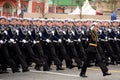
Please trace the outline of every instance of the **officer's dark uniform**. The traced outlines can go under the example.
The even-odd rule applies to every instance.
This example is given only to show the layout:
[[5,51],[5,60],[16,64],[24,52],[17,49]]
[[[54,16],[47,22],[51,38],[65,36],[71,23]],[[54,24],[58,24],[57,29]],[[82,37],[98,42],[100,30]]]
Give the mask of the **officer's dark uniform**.
[[100,68],[102,70],[103,76],[110,75],[110,73],[108,73],[108,69],[102,61],[102,60],[97,48],[97,35],[95,31],[91,30],[88,36],[89,40],[89,45],[87,49],[87,57],[86,61],[85,61],[83,66],[81,70],[80,76],[83,77],[88,77],[84,74],[86,74],[86,70],[89,63],[90,59],[94,57],[97,61]]

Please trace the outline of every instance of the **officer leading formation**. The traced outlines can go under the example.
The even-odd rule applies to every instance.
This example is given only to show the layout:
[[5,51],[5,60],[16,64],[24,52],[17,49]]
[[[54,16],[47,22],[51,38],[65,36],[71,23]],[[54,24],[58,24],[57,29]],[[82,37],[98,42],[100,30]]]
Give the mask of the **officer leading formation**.
[[77,67],[79,70],[81,67],[81,71],[80,76],[83,77],[87,77],[86,74],[86,69],[92,65],[99,66],[103,74],[103,76],[111,75],[112,74],[108,72],[108,68],[106,67],[110,64],[119,64],[120,62],[120,28],[119,23],[120,21],[115,20],[115,21],[106,20],[102,20],[76,19],[75,20],[69,19],[45,19],[33,18],[35,19],[27,18],[21,18],[11,17],[13,18],[0,17],[0,53],[1,51],[0,58],[0,73],[8,73],[7,69],[10,67],[13,73],[20,72],[20,68],[22,68],[22,72],[26,72],[29,71],[29,67],[34,63],[35,63],[34,69],[39,71],[43,68],[43,71],[49,71],[53,68],[52,67],[53,62],[56,67],[56,70],[62,70],[66,69],[62,67],[63,63],[64,60],[65,62],[66,68],[73,69],[71,68]]

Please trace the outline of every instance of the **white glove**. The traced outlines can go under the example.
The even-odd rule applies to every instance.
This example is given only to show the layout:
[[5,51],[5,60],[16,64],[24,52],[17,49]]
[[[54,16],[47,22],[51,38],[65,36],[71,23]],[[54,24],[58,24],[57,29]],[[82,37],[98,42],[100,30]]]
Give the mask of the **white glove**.
[[29,35],[31,35],[31,31],[28,31]]
[[19,31],[17,29],[16,31],[17,35],[19,35]]
[[120,32],[118,31],[117,31],[118,35]]
[[85,40],[88,41],[88,38]]
[[109,37],[105,37],[106,41],[108,38]]
[[72,40],[68,39],[68,43],[69,42]]
[[3,40],[0,40],[0,43],[3,44]]
[[8,33],[5,29],[4,33],[7,35],[8,35]]
[[21,41],[24,43],[26,43],[26,40],[24,39]]
[[36,41],[34,39],[33,44],[36,44]]
[[49,43],[51,41],[49,39],[45,39],[47,40],[45,41]]
[[99,30],[100,33],[102,33],[102,30]]
[[116,36],[115,38],[114,36],[114,40],[117,40]]
[[83,35],[84,33],[83,29],[82,31],[81,31]]
[[10,42],[14,43],[14,39],[10,39]]
[[75,35],[74,31],[72,31],[72,34]]
[[63,30],[63,34],[66,34],[65,30],[64,32]]
[[41,34],[43,33],[39,32],[40,37],[43,35]]
[[78,39],[79,42],[82,40]]
[[111,29],[108,29],[109,32],[111,32]]
[[57,41],[61,43],[63,41],[60,39]]
[[53,36],[54,35],[54,31],[52,31]]

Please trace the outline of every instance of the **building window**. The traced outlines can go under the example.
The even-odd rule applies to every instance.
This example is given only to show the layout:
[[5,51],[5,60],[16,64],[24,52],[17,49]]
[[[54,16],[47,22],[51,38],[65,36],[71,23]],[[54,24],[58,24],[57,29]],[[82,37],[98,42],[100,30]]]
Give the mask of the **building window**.
[[12,16],[12,7],[9,3],[5,3],[3,6],[3,15],[6,16]]
[[40,13],[40,6],[38,4],[36,7],[36,13]]

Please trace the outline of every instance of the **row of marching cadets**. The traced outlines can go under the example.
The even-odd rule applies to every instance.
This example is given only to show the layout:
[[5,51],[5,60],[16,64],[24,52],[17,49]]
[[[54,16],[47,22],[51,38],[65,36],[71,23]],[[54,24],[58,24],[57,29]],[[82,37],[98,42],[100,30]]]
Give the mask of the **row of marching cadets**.
[[[22,68],[22,72],[26,72],[30,70],[29,69],[30,65],[34,62],[35,64],[34,68],[37,70],[41,70],[41,67],[43,67],[43,71],[47,71],[51,70],[53,62],[56,66],[56,70],[64,70],[62,62],[65,60],[66,66],[66,68],[72,69],[72,68],[76,67],[79,69],[82,67],[84,62],[86,61],[87,57],[86,52],[87,54],[87,49],[89,45],[89,41],[88,34],[89,34],[92,23],[96,22],[98,27],[97,32],[98,39],[97,42],[98,45],[97,48],[100,54],[103,63],[108,64],[109,61],[109,63],[118,64],[120,59],[119,60],[120,54],[119,50],[120,45],[119,43],[120,39],[119,26],[119,21],[114,21],[112,22],[108,21],[88,20],[79,20],[64,19],[66,20],[60,19],[39,19],[15,18],[16,17],[10,18],[0,17],[0,53],[1,51],[0,58],[0,67],[1,65],[0,72],[3,73],[7,73],[7,68],[10,67],[13,73],[18,72],[20,72],[20,68]],[[94,62],[99,65],[94,57],[90,61],[90,62]],[[74,65],[75,62],[78,65]],[[85,75],[81,75],[84,76],[85,78]]]

